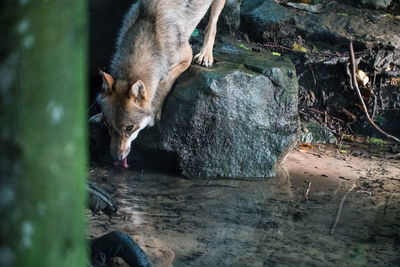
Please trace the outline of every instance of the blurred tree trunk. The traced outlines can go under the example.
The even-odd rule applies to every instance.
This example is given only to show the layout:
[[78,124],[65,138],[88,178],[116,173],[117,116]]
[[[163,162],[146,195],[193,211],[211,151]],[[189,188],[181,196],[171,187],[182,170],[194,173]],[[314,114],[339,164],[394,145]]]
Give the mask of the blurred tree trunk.
[[87,26],[86,1],[75,0],[40,1],[36,0],[3,0],[0,4],[0,24],[2,28],[0,33],[0,210],[2,217],[0,221],[0,266],[86,266],[86,224],[85,220],[86,190],[86,103]]

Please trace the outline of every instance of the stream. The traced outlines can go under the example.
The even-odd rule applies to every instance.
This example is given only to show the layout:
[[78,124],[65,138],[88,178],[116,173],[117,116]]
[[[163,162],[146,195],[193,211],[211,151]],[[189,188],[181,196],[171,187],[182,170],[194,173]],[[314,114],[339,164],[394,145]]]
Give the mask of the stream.
[[[118,214],[110,219],[106,216],[89,214],[91,238],[114,230],[119,230],[131,236],[151,258],[156,266],[233,266],[365,266],[369,265],[388,266],[400,266],[400,188],[398,163],[385,167],[379,159],[369,161],[349,156],[345,158],[320,157],[314,153],[291,152],[275,178],[263,180],[215,180],[187,179],[178,175],[153,172],[146,170],[127,171],[98,167],[90,168],[90,179],[102,186],[113,195],[119,205]],[[382,183],[374,186],[377,175],[372,172],[375,163],[381,173]],[[328,169],[317,168],[329,159]],[[372,168],[364,170],[367,165]],[[311,189],[306,193],[308,185]]]

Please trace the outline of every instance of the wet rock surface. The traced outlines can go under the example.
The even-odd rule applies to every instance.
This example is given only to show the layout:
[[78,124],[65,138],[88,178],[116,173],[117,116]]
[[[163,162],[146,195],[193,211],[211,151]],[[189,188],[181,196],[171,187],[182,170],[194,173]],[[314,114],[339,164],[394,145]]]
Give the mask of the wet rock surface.
[[[293,26],[300,35],[305,39],[317,41],[321,39],[325,41],[340,42],[349,39],[354,39],[360,42],[371,42],[376,41],[385,44],[389,44],[400,49],[400,27],[385,27],[385,17],[381,14],[375,11],[355,8],[340,4],[330,5],[326,4],[316,13],[306,12],[281,5],[272,0],[244,0],[241,9],[241,23],[242,30],[247,33],[253,38],[257,40],[271,41],[272,40],[263,38],[263,33],[268,31],[272,28],[279,24],[286,23],[294,24]],[[330,45],[335,46],[335,44]]]
[[225,177],[238,178],[242,177],[255,178],[273,177],[276,173],[276,166],[296,140],[299,123],[297,113],[297,81],[292,64],[288,60],[260,54],[250,53],[233,54],[228,55],[223,52],[216,52],[219,62],[211,69],[193,66],[179,78],[174,88],[170,93],[164,105],[161,121],[154,127],[143,131],[135,142],[133,146],[147,151],[152,150],[156,156],[158,151],[164,151],[176,156],[183,175],[190,177]]
[[341,0],[341,2],[345,2],[344,3],[353,5],[358,6],[356,5],[363,6],[368,8],[379,9],[384,9],[388,8],[397,1],[395,0]]
[[[240,26],[240,7],[243,0],[227,0],[225,5],[221,13],[221,15],[218,24],[218,32],[222,33],[223,34],[228,34],[233,36],[238,30]],[[207,20],[207,15],[206,18]]]
[[336,139],[329,129],[315,121],[310,121],[312,122],[302,122],[301,125],[301,131],[299,140],[300,142],[311,143],[322,143],[320,144],[335,143]]

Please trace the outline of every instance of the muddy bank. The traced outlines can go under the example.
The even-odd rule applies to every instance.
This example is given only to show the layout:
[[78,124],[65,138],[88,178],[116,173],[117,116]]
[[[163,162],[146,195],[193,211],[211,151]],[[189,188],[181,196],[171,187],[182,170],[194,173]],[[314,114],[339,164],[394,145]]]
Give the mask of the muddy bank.
[[[399,262],[400,236],[400,160],[391,154],[376,153],[361,149],[346,148],[350,153],[341,153],[327,145],[311,149],[296,149],[290,152],[280,170],[278,177],[266,181],[208,180],[188,180],[179,176],[155,173],[145,170],[123,172],[97,167],[90,168],[90,179],[103,186],[115,197],[120,208],[116,216],[110,219],[104,215],[89,215],[91,237],[98,236],[113,230],[123,231],[134,239],[158,266],[217,266],[314,265],[395,265]],[[305,194],[310,184],[310,189],[306,199]],[[341,211],[337,220],[340,205]]]

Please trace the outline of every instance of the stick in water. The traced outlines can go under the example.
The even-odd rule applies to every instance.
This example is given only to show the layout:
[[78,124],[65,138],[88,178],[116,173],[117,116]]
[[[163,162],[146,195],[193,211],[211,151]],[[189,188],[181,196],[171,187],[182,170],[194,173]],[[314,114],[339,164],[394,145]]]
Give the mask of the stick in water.
[[308,197],[310,189],[312,182],[310,181],[308,185],[308,187],[305,194],[305,199],[308,200]]
[[354,183],[348,192],[346,192],[346,193],[342,199],[340,204],[338,212],[334,223],[330,232],[331,235],[333,235],[336,227],[340,218],[340,217],[344,202],[346,200],[347,196],[354,188]]

